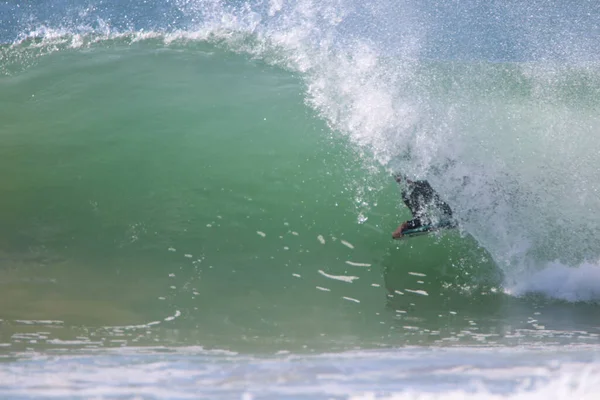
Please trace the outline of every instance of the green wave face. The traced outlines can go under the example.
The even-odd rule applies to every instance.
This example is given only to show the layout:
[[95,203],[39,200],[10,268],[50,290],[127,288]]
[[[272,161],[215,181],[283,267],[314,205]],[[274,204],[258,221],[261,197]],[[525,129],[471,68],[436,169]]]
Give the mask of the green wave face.
[[[474,223],[464,202],[453,201],[467,228],[394,242],[390,233],[409,216],[388,169],[396,163],[410,166],[401,156],[382,163],[374,143],[365,144],[340,127],[319,98],[310,76],[274,66],[280,64],[269,57],[253,58],[210,40],[188,41],[166,44],[164,39],[106,39],[97,44],[71,49],[69,45],[56,52],[47,44],[25,43],[3,48],[3,75],[0,79],[0,171],[4,171],[0,184],[0,297],[3,341],[43,327],[51,330],[51,339],[67,341],[83,337],[105,345],[136,344],[196,344],[229,349],[306,350],[456,342],[511,343],[520,328],[531,328],[527,317],[548,309],[545,334],[523,334],[531,340],[557,340],[551,329],[565,323],[562,311],[569,312],[569,324],[593,324],[597,316],[592,305],[550,302],[536,297],[514,298],[504,293],[503,281],[508,263],[500,257],[502,245],[486,251],[470,233],[492,244],[480,219]],[[421,74],[438,76],[435,64]],[[443,194],[453,196],[447,185],[438,185]],[[425,87],[430,93],[444,89],[442,85]],[[17,340],[14,347],[35,345]],[[50,346],[42,340],[36,346]]]

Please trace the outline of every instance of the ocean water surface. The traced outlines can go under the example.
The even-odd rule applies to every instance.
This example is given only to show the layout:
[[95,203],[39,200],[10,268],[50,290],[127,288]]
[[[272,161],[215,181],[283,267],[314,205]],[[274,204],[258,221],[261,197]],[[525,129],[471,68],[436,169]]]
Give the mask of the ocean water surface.
[[[596,399],[600,394],[600,140],[600,6],[596,2],[406,1],[183,1],[55,1],[0,2],[0,397],[10,399],[48,398],[399,399]],[[397,170],[417,179],[427,179],[453,209],[461,228],[399,241],[391,240],[391,232],[410,215],[391,176]]]

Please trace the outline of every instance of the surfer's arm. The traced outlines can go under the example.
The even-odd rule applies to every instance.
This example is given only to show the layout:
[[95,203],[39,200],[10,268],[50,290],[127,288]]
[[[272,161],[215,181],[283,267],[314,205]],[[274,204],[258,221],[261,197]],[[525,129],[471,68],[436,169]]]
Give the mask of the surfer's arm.
[[393,239],[397,239],[402,237],[403,236],[402,232],[406,229],[406,225],[408,221],[404,222],[393,232],[392,237]]
[[395,239],[401,238],[403,236],[403,232],[408,229],[415,229],[424,225],[420,218],[414,218],[414,219],[407,221],[404,222],[393,232],[392,237]]

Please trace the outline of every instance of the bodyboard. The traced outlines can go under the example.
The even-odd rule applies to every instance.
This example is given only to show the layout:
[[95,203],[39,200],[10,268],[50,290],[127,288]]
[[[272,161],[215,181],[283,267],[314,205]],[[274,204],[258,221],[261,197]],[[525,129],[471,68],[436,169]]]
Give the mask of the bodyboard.
[[437,231],[441,229],[447,229],[456,228],[457,226],[456,222],[452,221],[442,221],[442,222],[435,224],[428,225],[424,225],[420,227],[412,229],[407,229],[401,232],[403,235],[400,239],[415,237],[429,234],[429,233]]

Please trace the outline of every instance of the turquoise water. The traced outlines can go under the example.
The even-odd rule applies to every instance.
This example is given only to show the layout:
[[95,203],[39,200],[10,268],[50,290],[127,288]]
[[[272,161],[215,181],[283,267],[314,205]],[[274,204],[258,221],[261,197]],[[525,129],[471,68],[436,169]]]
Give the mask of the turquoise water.
[[[198,398],[501,398],[592,398],[598,392],[597,367],[600,286],[598,213],[600,81],[592,4],[566,9],[543,6],[527,27],[517,31],[523,6],[485,5],[474,1],[470,10],[428,5],[373,3],[371,8],[349,2],[252,3],[186,2],[140,5],[103,3],[83,6],[71,1],[27,6],[1,3],[0,88],[0,390],[4,398]],[[410,215],[401,202],[393,170],[430,181],[455,212],[461,228],[399,241],[391,240],[391,232]],[[453,24],[476,16],[480,22],[450,34]],[[575,17],[589,29],[585,35],[572,23]],[[548,33],[550,19],[556,18],[554,37]]]

